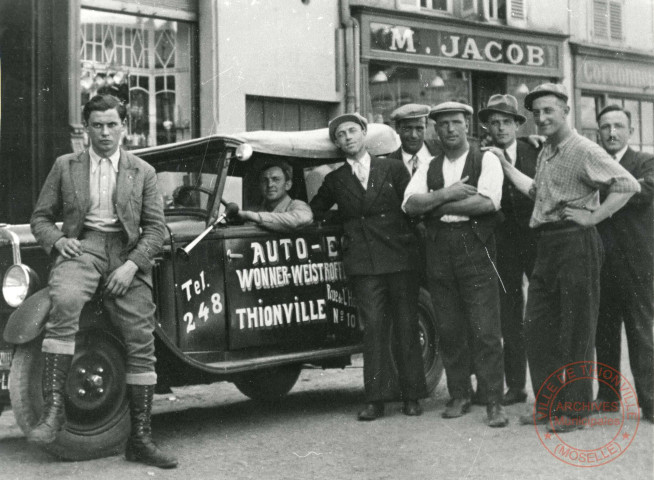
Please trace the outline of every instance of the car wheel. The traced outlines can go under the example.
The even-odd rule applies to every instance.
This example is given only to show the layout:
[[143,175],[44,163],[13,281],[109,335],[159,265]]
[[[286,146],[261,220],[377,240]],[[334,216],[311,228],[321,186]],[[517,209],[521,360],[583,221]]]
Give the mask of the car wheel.
[[[42,447],[48,452],[63,459],[76,461],[111,456],[123,451],[130,427],[128,400],[126,395],[124,350],[119,342],[109,335],[94,331],[77,334],[76,351],[66,384],[66,412],[67,422],[54,443]],[[41,350],[41,339],[17,347],[10,372],[10,397],[17,423],[26,435],[37,422],[43,409],[43,396],[42,392],[44,356]]]
[[444,369],[436,325],[436,319],[433,305],[429,293],[422,288],[419,295],[418,316],[420,343],[426,380],[427,390],[430,394],[435,389],[441,380]]
[[299,376],[301,369],[301,365],[286,365],[284,366],[264,369],[246,373],[234,380],[235,387],[245,395],[254,400],[263,401],[274,401],[279,399],[286,395],[294,386]]

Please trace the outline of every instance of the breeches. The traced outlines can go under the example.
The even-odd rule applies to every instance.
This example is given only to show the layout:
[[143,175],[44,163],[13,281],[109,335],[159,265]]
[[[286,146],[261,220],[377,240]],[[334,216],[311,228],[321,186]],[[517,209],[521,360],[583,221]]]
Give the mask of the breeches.
[[[50,274],[49,287],[52,306],[46,326],[42,350],[49,353],[74,354],[75,346],[75,336],[78,331],[80,315],[83,307],[94,295],[100,284],[106,281],[109,274],[124,263],[119,257],[125,246],[124,234],[85,231],[80,238],[83,254],[69,260],[59,255]],[[102,299],[111,321],[121,334],[126,348],[126,362],[127,384],[156,384],[154,345],[154,317],[155,309],[149,277],[138,272],[135,276],[129,289],[123,296],[115,297],[103,294]]]

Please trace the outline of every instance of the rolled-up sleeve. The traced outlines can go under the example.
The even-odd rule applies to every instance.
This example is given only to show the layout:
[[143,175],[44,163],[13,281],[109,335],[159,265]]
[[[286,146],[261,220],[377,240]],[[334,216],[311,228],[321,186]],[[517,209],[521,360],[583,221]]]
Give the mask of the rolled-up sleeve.
[[311,209],[308,204],[300,200],[293,200],[285,212],[258,212],[261,226],[270,230],[283,232],[295,230],[311,224],[313,220],[313,214]]
[[421,164],[414,174],[406,188],[403,201],[401,208],[406,214],[405,206],[408,199],[414,195],[428,193],[427,182],[427,174],[429,167],[429,162]]
[[623,167],[616,161],[611,158],[600,146],[596,147],[586,153],[584,161],[584,168],[583,173],[585,181],[596,187],[605,187],[608,193],[638,193],[641,189],[639,182]]
[[494,206],[496,211],[500,209],[502,194],[502,187],[504,179],[504,175],[500,161],[495,155],[489,152],[485,152],[482,158],[482,166],[477,188],[478,193],[490,199]]

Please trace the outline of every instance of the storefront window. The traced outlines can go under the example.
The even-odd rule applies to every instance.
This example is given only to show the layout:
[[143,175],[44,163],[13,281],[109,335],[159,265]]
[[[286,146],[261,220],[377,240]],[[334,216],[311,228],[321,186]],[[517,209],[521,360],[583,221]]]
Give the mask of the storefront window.
[[471,93],[470,78],[468,72],[424,67],[403,66],[377,63],[371,63],[369,69],[369,104],[370,120],[377,123],[390,123],[390,115],[393,110],[402,105],[409,103],[418,103],[433,106],[446,101],[456,101],[471,104]]
[[595,142],[599,142],[597,119],[599,99],[593,96],[582,96],[580,105],[581,115],[581,121],[582,135]]
[[96,93],[112,93],[125,102],[128,108],[128,118],[127,131],[124,143],[128,149],[175,142],[191,137],[191,41],[192,27],[189,23],[130,15],[82,9],[80,30],[81,38],[80,52],[81,68],[81,106]]
[[631,124],[633,131],[629,142],[631,147],[636,150],[650,153],[654,153],[654,102],[649,101],[616,97],[609,97],[607,104],[616,104],[621,106],[631,113]]

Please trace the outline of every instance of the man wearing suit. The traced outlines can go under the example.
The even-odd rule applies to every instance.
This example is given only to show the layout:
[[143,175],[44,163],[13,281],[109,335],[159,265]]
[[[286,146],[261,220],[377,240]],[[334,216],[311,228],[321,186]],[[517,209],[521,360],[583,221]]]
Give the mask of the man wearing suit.
[[346,163],[326,176],[321,187],[309,204],[318,219],[337,203],[344,230],[342,245],[344,267],[357,301],[359,316],[364,328],[364,382],[367,405],[358,415],[358,419],[364,421],[373,420],[384,415],[384,402],[397,400],[395,393],[390,391],[394,373],[390,360],[390,341],[391,329],[398,347],[395,351],[401,398],[404,402],[403,412],[407,415],[420,415],[422,411],[418,400],[427,396],[417,320],[418,286],[416,271],[417,265],[417,240],[400,206],[405,189],[410,177],[403,165],[395,159],[372,157],[365,148],[367,121],[356,113],[340,115],[329,123],[330,138],[346,157]]
[[412,177],[420,166],[428,164],[434,156],[438,155],[441,151],[440,147],[434,142],[429,142],[425,141],[425,134],[430,107],[426,105],[412,104],[407,104],[398,108],[391,113],[390,117],[395,123],[395,128],[401,140],[401,147],[387,157],[402,161]]
[[[58,158],[45,182],[31,220],[31,229],[38,242],[55,258],[49,281],[51,307],[42,347],[45,357],[43,380],[44,410],[40,420],[28,436],[29,441],[42,444],[52,443],[65,424],[65,384],[75,350],[75,336],[78,329],[81,310],[101,284],[103,301],[113,323],[121,333],[126,347],[126,379],[130,408],[132,430],[126,446],[126,459],[163,468],[175,468],[177,460],[161,451],[151,440],[150,418],[154,389],[156,382],[153,330],[155,306],[153,301],[151,271],[154,257],[162,247],[164,235],[164,221],[162,199],[158,190],[155,170],[145,162],[119,147],[125,124],[126,108],[118,99],[109,95],[96,95],[84,106],[83,116],[91,147],[80,154],[69,154]],[[63,219],[62,230],[54,223]]]
[[[616,105],[609,105],[598,114],[597,121],[599,127],[601,144],[608,153],[639,181],[642,191],[634,195],[623,208],[599,224],[598,228],[605,250],[605,261],[600,276],[600,307],[596,338],[597,361],[619,370],[621,351],[621,328],[624,321],[628,344],[630,363],[643,418],[654,423],[653,341],[652,324],[654,316],[654,155],[636,152],[627,145],[633,131],[630,112]],[[610,386],[600,381],[597,402],[601,407],[620,401],[619,385]]]
[[509,422],[501,404],[503,391],[503,367],[498,283],[495,267],[495,228],[501,217],[499,211],[502,192],[503,173],[498,158],[490,153],[483,153],[467,140],[470,115],[474,112],[470,106],[456,102],[444,102],[433,108],[430,115],[436,121],[436,130],[443,147],[443,153],[431,161],[428,166],[417,171],[406,190],[403,207],[410,216],[425,215],[427,274],[436,316],[449,391],[451,398],[442,416],[446,418],[457,418],[468,412],[471,402],[471,374],[476,373],[480,390],[486,393],[488,399],[487,416],[490,427],[505,427]]
[[[526,401],[526,354],[523,327],[524,302],[522,284],[524,274],[529,278],[534,265],[536,253],[536,240],[534,232],[529,227],[529,222],[534,205],[532,200],[519,192],[511,182],[505,181],[503,185],[501,208],[505,218],[496,230],[497,250],[497,265],[504,291],[500,293],[500,304],[504,357],[505,378],[508,390],[504,395],[503,404],[508,405]],[[490,97],[487,106],[478,113],[479,120],[486,126],[494,145],[505,152],[505,158],[513,164],[516,168],[530,177],[534,177],[538,150],[528,142],[517,138],[517,130],[527,119],[518,112],[518,100],[511,95],[496,94]]]

